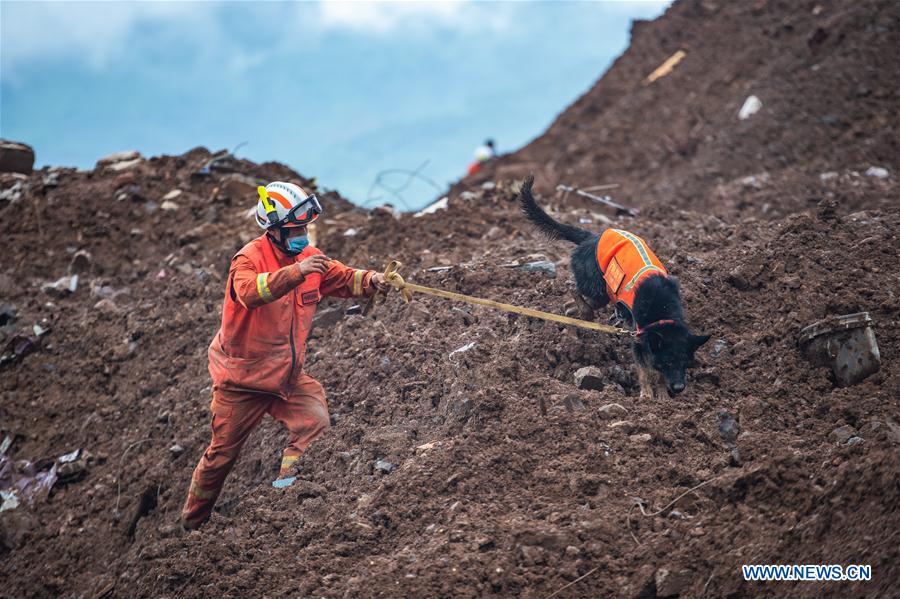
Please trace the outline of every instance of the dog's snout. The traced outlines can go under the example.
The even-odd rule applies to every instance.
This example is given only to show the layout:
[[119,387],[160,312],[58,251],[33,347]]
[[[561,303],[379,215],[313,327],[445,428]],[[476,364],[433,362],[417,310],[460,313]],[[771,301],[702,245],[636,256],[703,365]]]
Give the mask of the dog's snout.
[[685,384],[680,382],[679,383],[675,383],[671,385],[673,393],[681,393],[685,388]]

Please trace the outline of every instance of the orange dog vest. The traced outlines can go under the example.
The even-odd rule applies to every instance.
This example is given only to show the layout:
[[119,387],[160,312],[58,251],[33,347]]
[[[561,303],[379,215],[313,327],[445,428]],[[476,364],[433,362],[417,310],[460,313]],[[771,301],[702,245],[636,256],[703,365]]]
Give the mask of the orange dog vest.
[[616,229],[607,229],[601,236],[597,246],[596,257],[605,282],[608,295],[613,304],[621,302],[632,310],[636,290],[641,281],[653,274],[668,275],[665,268],[643,239],[627,231]]

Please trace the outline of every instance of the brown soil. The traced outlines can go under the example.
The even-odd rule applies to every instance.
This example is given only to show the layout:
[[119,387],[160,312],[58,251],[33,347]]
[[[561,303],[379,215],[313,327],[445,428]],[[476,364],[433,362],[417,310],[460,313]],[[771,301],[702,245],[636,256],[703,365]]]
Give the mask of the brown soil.
[[[205,350],[219,323],[224,273],[233,252],[259,231],[246,214],[254,195],[219,172],[201,180],[190,176],[210,157],[206,149],[142,162],[125,177],[108,169],[55,171],[59,185],[46,186],[47,168],[27,177],[18,201],[0,201],[5,260],[0,267],[0,298],[17,309],[17,319],[2,335],[39,323],[50,329],[39,350],[0,370],[0,432],[13,436],[12,459],[36,461],[82,448],[91,454],[85,478],[56,486],[48,500],[0,514],[0,591],[11,596],[545,596],[592,571],[558,596],[656,596],[659,570],[677,573],[683,596],[890,595],[900,575],[898,548],[900,345],[897,257],[899,247],[896,64],[885,59],[900,30],[895,3],[679,2],[661,20],[637,26],[634,43],[606,76],[540,139],[450,192],[449,209],[421,217],[358,209],[329,193],[319,243],[330,255],[358,267],[381,268],[388,258],[401,259],[407,280],[561,313],[571,287],[566,244],[543,241],[520,215],[514,201],[515,177],[534,169],[546,194],[555,183],[621,183],[615,199],[641,207],[641,215],[615,221],[645,237],[682,285],[688,321],[714,337],[700,352],[685,395],[640,401],[626,342],[605,336],[420,295],[406,306],[395,296],[369,316],[333,318],[325,305],[311,341],[307,368],[327,389],[334,427],[298,463],[298,482],[284,491],[271,488],[287,433],[269,420],[252,436],[210,522],[199,532],[183,534],[176,523],[192,470],[208,440],[210,386]],[[874,316],[883,369],[856,386],[837,389],[824,369],[810,367],[797,348],[798,329],[818,319],[863,310]],[[872,564],[874,581],[866,583],[746,583],[739,572],[744,563]],[[605,225],[598,206],[549,194],[540,199],[562,220],[600,231]],[[66,274],[78,249],[92,254],[75,294],[58,297],[40,288]],[[689,55],[670,75],[646,87],[641,79],[683,44]],[[240,162],[237,170],[251,177],[304,179],[281,165]],[[723,410],[740,422],[738,466],[718,428]],[[604,372],[602,391],[577,390],[572,374],[590,364]],[[543,257],[558,264],[557,277],[502,266]],[[745,122],[734,115],[748,93],[759,94],[765,108]],[[840,444],[831,431],[849,424],[863,442]],[[817,117],[837,111],[847,129],[823,129]],[[707,483],[656,516],[642,516],[636,500],[651,514],[700,483]],[[182,188],[175,212],[161,209],[163,195]],[[618,402],[628,413],[608,420],[598,408]],[[863,174],[871,164],[890,169],[886,180]],[[388,475],[373,468],[379,458],[398,466]],[[808,118],[785,120],[789,102]],[[817,27],[829,32],[822,42],[807,43]],[[688,154],[668,149],[673,144],[693,143]],[[846,96],[863,84],[869,93]]]

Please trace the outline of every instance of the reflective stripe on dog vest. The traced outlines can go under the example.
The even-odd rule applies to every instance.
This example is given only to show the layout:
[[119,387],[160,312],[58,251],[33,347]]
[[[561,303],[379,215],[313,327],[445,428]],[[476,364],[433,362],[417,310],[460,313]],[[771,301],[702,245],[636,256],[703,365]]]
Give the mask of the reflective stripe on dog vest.
[[616,229],[608,229],[601,236],[597,246],[596,256],[606,284],[607,292],[612,303],[621,302],[632,310],[636,289],[642,280],[653,274],[667,275],[667,271],[643,239],[627,231]]

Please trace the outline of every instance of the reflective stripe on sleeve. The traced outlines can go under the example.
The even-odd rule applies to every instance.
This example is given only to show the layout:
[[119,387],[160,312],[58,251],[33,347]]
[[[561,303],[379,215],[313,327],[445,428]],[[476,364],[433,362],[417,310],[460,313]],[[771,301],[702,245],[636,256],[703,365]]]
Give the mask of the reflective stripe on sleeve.
[[360,296],[363,292],[362,283],[365,271],[360,270],[356,270],[353,277],[352,294],[354,296]]
[[266,302],[270,302],[274,299],[268,285],[268,279],[269,273],[265,272],[257,275],[256,283],[259,296]]

